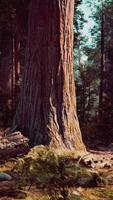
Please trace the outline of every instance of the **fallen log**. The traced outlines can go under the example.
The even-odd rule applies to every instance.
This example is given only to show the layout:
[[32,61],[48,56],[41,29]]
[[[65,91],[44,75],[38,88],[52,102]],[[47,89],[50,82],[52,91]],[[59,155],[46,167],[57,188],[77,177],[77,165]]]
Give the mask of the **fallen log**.
[[18,156],[28,153],[29,149],[28,139],[21,134],[21,132],[16,132],[14,133],[13,133],[3,136],[0,137],[0,159],[4,160],[5,159]]

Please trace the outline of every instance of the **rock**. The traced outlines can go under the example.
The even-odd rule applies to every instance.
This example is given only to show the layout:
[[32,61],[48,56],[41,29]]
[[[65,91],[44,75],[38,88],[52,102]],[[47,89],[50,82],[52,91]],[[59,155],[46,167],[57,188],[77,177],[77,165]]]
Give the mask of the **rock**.
[[73,200],[80,200],[80,193],[77,191],[73,191],[70,195],[70,199]]
[[107,185],[113,185],[113,175],[108,175],[105,179],[107,180],[105,180]]
[[81,174],[82,175],[78,177],[77,184],[80,188],[80,186],[83,187],[93,187],[97,186],[100,178],[98,172],[97,171],[93,171],[89,170],[90,171],[85,172],[87,173]]
[[78,187],[77,190],[80,194],[81,193],[83,192],[83,188],[82,187]]
[[12,180],[12,178],[9,174],[5,173],[2,173],[1,171],[0,176],[0,181],[8,181]]
[[87,158],[83,159],[85,158],[81,159],[80,164],[83,166],[90,168],[95,168],[96,164],[97,163],[94,163],[93,159],[89,157],[90,158]]
[[86,157],[81,158],[79,163],[83,166],[94,169],[97,169],[110,168],[113,166],[112,154],[106,153],[102,154],[101,155],[99,154],[95,155],[97,154],[91,154]]
[[109,162],[106,162],[104,166],[104,168],[111,168],[112,166],[113,165]]

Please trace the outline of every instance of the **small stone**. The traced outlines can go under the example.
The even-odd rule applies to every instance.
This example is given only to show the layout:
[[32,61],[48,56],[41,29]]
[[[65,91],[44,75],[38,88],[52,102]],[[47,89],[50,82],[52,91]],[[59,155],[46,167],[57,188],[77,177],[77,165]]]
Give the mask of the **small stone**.
[[109,175],[105,178],[108,185],[113,185],[113,175]]
[[80,193],[77,191],[74,191],[71,193],[77,196],[80,196]]
[[112,164],[108,162],[109,163],[105,163],[104,168],[111,168],[112,166]]
[[12,178],[9,174],[5,173],[2,173],[1,171],[0,176],[0,181],[8,181],[12,180]]
[[82,187],[78,187],[77,190],[77,191],[81,193],[83,190],[83,188]]
[[70,195],[70,199],[75,200],[75,199],[78,200],[80,199],[80,193],[77,191],[73,191]]

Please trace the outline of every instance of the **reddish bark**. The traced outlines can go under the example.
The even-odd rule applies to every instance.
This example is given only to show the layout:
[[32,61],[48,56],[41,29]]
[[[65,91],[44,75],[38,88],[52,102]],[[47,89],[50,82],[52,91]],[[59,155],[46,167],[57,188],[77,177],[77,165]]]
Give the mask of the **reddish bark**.
[[55,0],[53,1],[49,0],[45,0],[45,3],[41,0],[32,0],[31,3],[29,17],[29,24],[28,43],[27,47],[26,68],[24,74],[20,101],[19,105],[14,122],[13,126],[25,132],[28,137],[29,137],[32,144],[42,144],[57,147],[75,148],[79,150],[85,150],[84,144],[83,144],[80,131],[79,124],[76,112],[76,104],[75,91],[73,69],[73,24],[74,4],[74,0]]

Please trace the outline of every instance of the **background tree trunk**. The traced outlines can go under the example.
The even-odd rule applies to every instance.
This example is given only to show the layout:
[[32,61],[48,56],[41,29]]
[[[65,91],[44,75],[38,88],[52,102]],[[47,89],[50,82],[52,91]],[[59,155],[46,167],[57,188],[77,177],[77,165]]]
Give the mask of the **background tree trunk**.
[[1,30],[0,46],[0,52],[1,50],[0,59],[0,91],[1,91],[5,94],[9,95],[10,97],[11,93],[11,53],[12,49],[11,36],[11,31],[7,30],[3,30],[2,32]]
[[104,33],[105,29],[104,31],[105,16],[104,5],[103,0],[102,0],[101,4],[102,3],[101,19],[101,59],[100,74],[100,83],[99,98],[99,115],[100,119],[102,118],[103,108],[103,102],[104,98],[103,100],[104,88],[104,78],[105,62],[105,43],[104,45],[105,41],[105,37]]
[[78,150],[85,150],[85,147],[82,141],[76,110],[75,85],[74,87],[73,60],[73,24],[74,4],[74,0],[55,0],[53,1],[49,0],[45,0],[45,3],[41,0],[32,0],[30,5],[29,22],[28,45],[27,44],[26,68],[24,74],[19,106],[16,115],[13,126],[20,130],[24,131],[30,139],[30,141],[33,145],[38,144],[49,145],[55,147],[65,147],[70,149],[75,148]]

